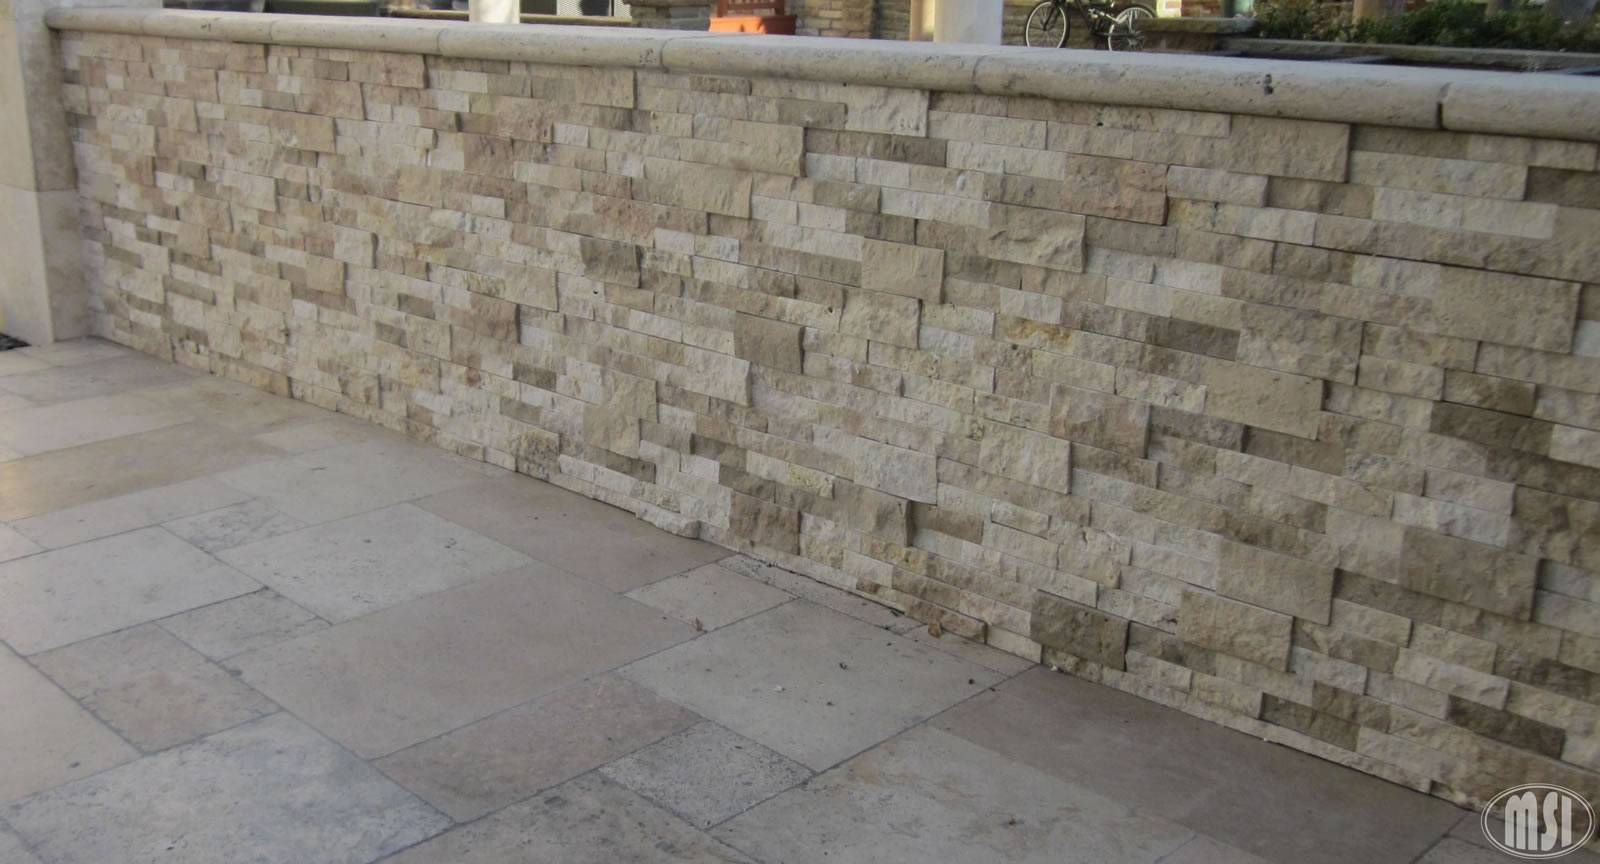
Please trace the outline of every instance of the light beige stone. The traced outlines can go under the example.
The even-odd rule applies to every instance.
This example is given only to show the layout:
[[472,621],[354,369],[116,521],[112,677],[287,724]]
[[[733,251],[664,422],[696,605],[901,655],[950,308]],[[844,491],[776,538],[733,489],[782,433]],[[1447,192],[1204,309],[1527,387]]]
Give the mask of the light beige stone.
[[1315,438],[1319,426],[1323,392],[1323,384],[1313,378],[1238,364],[1217,363],[1206,366],[1203,379],[1206,389],[1205,414],[1305,438]]

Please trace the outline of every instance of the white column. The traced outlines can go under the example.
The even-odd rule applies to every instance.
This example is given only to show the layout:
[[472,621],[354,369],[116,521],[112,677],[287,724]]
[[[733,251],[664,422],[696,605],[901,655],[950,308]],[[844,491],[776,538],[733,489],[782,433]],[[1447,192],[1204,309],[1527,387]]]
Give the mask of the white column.
[[[60,61],[54,38],[44,24],[44,15],[52,6],[69,5],[61,0],[0,0],[0,331],[37,345],[84,335],[91,325],[87,290],[83,274],[75,169],[62,99]],[[160,0],[83,0],[70,5],[160,6]]]
[[933,3],[934,41],[962,43],[1001,44],[1003,27],[1003,0],[929,0]]
[[469,21],[477,23],[502,24],[513,24],[520,23],[520,0],[469,0]]

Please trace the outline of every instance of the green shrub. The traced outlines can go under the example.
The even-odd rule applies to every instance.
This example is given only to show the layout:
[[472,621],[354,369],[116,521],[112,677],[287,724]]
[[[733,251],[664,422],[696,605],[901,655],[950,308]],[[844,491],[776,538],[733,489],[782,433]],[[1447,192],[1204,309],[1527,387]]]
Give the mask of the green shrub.
[[1486,12],[1485,6],[1472,0],[1437,0],[1401,13],[1351,24],[1336,11],[1339,7],[1312,0],[1262,0],[1256,9],[1260,33],[1263,37],[1363,43],[1590,52],[1600,52],[1600,18],[1580,23],[1565,23],[1523,0],[1500,12]]

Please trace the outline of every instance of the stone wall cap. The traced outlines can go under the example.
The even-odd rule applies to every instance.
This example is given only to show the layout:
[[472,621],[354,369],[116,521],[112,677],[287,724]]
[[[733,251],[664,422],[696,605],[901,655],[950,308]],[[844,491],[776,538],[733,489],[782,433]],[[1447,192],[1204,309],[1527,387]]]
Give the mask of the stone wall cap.
[[867,40],[698,33],[685,31],[549,25],[475,25],[449,21],[338,18],[109,8],[57,8],[45,20],[55,29],[417,53],[435,53],[466,58],[661,69],[683,73],[740,75],[1046,98],[1141,107],[1228,112],[1288,118],[1600,141],[1600,79],[1546,74],[1358,66],[1313,62]]

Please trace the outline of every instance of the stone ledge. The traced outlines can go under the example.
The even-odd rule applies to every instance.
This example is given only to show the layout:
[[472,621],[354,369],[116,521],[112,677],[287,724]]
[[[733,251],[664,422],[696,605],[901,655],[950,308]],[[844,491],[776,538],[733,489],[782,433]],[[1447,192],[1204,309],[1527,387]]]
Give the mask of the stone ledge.
[[302,16],[152,10],[52,9],[46,20],[55,29],[402,52],[573,65],[612,65],[706,74],[777,76],[807,80],[1053,98],[1075,101],[1502,134],[1526,134],[1600,142],[1600,81],[1560,76],[1435,69],[1401,69],[1307,62],[917,43],[807,37],[744,37],[679,31],[543,25],[466,26],[457,22],[372,19],[307,19]]

